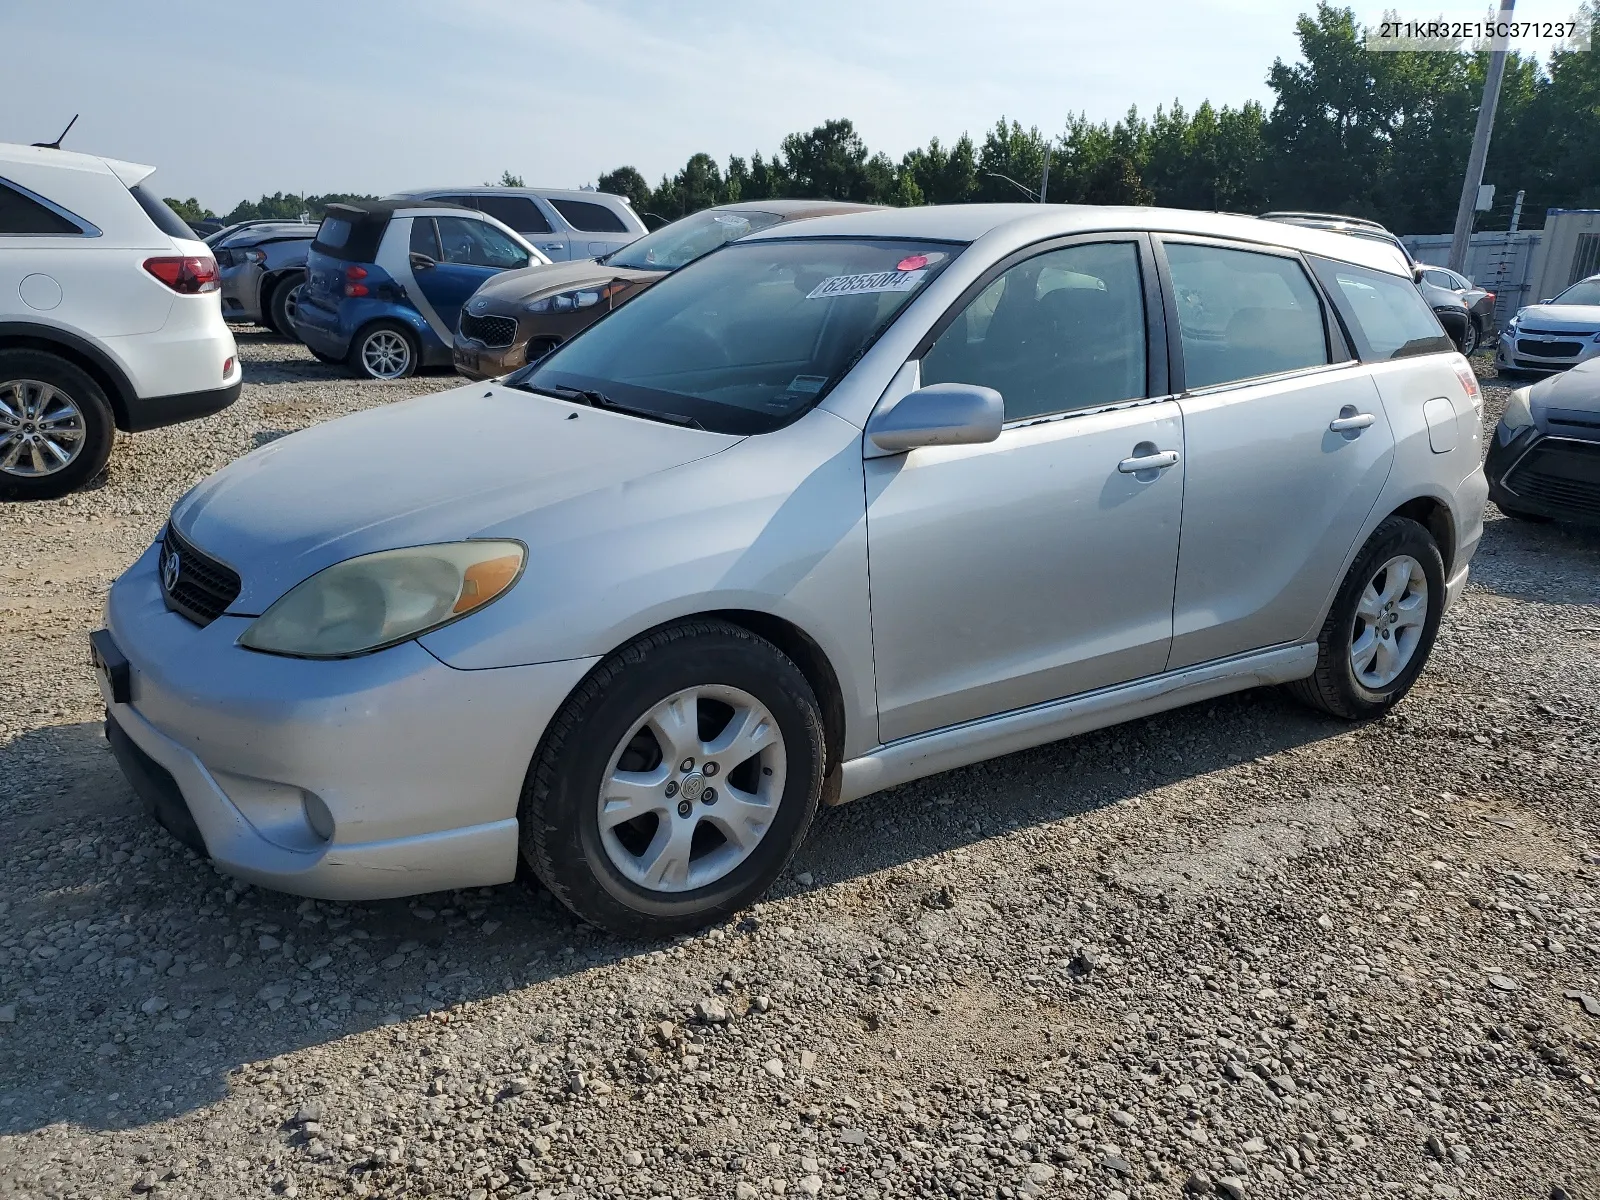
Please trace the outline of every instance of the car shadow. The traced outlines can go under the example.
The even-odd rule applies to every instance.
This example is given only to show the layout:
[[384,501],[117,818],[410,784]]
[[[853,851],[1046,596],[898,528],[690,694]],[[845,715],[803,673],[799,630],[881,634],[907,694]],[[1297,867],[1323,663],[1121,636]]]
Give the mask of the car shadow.
[[[0,1133],[21,1133],[63,1120],[98,1129],[130,1129],[191,1112],[226,1096],[230,1074],[251,1064],[407,1020],[448,1019],[452,1006],[526,989],[662,948],[618,939],[580,923],[538,886],[524,883],[361,905],[312,901],[236,884],[154,825],[120,775],[96,723],[41,728],[0,746],[0,777],[10,780],[46,761],[63,765],[17,798],[8,821],[12,847],[0,872],[0,956]],[[1271,689],[1230,696],[953,771],[820,813],[808,841],[768,899],[826,887],[959,849],[1011,830],[1074,819],[1166,786],[1344,733],[1349,726],[1311,713]]]
[[[1471,563],[1470,585],[1507,597],[1540,605],[1600,604],[1600,590],[1593,582],[1600,574],[1594,569],[1600,565],[1600,528],[1561,522],[1539,523],[1507,517],[1492,503],[1485,511],[1483,537]],[[1582,569],[1563,570],[1562,563],[1582,564]]]

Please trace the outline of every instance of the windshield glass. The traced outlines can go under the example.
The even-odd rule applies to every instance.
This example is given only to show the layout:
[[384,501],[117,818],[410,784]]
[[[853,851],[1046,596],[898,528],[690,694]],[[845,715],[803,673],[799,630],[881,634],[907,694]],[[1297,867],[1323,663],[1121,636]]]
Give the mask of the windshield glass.
[[1600,306],[1600,279],[1588,279],[1575,284],[1556,297],[1553,303],[1586,306]]
[[892,320],[959,253],[960,245],[892,240],[806,239],[738,242],[675,273],[629,301],[542,360],[507,377],[508,385],[553,394],[596,393],[585,398],[724,433],[749,434],[775,429],[822,399]]
[[674,270],[730,242],[779,223],[781,219],[777,214],[752,210],[714,210],[700,212],[667,225],[631,243],[606,260],[606,265],[643,270]]

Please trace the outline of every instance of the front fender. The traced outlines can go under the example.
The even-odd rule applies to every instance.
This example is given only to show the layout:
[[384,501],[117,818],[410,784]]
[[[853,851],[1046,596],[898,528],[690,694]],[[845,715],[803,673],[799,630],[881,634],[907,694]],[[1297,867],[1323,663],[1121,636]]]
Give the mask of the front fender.
[[860,430],[827,412],[815,410],[784,430],[748,438],[724,452],[651,475],[626,486],[590,493],[482,531],[480,537],[517,536],[530,547],[528,568],[512,592],[482,612],[423,638],[423,645],[454,668],[479,669],[607,655],[648,629],[696,614],[727,609],[755,610],[790,622],[818,643],[839,677],[850,737],[844,753],[860,753],[855,732],[876,730]]

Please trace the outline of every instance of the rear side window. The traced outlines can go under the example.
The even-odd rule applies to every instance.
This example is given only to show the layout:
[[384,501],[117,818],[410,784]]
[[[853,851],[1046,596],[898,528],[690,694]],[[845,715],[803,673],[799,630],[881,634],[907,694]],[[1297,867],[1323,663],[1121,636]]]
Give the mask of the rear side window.
[[141,184],[135,184],[130,191],[141,207],[160,231],[171,237],[188,240],[199,240],[199,236],[159,197],[150,192]]
[[0,235],[81,235],[84,231],[76,224],[39,201],[4,183],[0,183]]
[[1330,360],[1321,304],[1313,285],[1298,262],[1291,258],[1208,245],[1168,242],[1165,246],[1176,303],[1187,388],[1208,387],[1327,364]]
[[585,201],[551,198],[549,202],[577,230],[587,232],[627,233],[628,228],[618,215],[611,209],[601,204]]
[[380,215],[364,215],[351,210],[331,212],[322,220],[311,246],[311,250],[342,261],[370,262],[375,260],[378,247],[388,223],[388,217]]
[[1454,347],[1429,305],[1409,279],[1345,263],[1313,258],[1312,265],[1329,294],[1334,297],[1363,361],[1385,361],[1416,355],[1454,351]]
[[534,201],[527,197],[479,194],[471,198],[479,210],[500,221],[519,233],[551,233],[550,223]]

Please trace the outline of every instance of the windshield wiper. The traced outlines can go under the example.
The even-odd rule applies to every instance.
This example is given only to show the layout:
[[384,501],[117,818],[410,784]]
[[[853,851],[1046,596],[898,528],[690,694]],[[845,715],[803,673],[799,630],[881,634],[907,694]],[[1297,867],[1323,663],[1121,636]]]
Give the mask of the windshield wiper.
[[582,403],[591,407],[624,413],[667,423],[703,430],[704,426],[695,418],[685,415],[630,406],[617,401],[599,390],[574,388],[561,385],[537,386],[529,390],[547,393],[557,398]]

